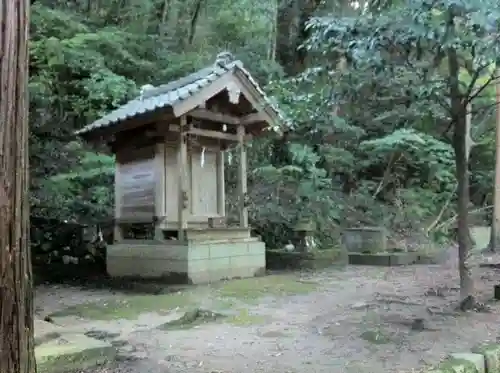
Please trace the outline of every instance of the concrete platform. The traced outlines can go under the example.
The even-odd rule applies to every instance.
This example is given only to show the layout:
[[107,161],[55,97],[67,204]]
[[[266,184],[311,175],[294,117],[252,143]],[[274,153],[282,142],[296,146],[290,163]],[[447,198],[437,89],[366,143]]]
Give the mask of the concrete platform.
[[63,328],[53,324],[39,320],[35,320],[35,354],[38,373],[63,373],[82,370],[105,364],[114,360],[116,356],[116,350],[111,344],[91,338],[87,337],[82,334],[66,333]]
[[175,241],[126,241],[109,246],[107,252],[107,272],[111,277],[119,278],[158,280],[171,283],[201,284],[236,278],[248,278],[264,274],[266,266],[265,244],[261,240],[247,236],[230,239],[213,239],[207,237],[182,243]]

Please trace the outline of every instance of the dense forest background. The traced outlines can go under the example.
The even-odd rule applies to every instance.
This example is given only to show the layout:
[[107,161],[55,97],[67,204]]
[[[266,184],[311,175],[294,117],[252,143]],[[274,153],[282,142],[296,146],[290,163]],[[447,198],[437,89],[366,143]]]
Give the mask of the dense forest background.
[[[452,104],[456,77],[463,97],[473,103],[471,135],[475,143],[470,155],[470,210],[475,219],[483,220],[492,202],[495,143],[495,99],[490,67],[494,62],[498,41],[485,38],[498,15],[488,1],[413,1],[411,7],[401,2],[326,0],[279,0],[264,2],[253,0],[38,0],[33,4],[30,47],[30,120],[31,206],[32,222],[46,218],[92,224],[112,219],[114,157],[91,148],[73,136],[73,132],[138,94],[141,85],[165,83],[213,63],[217,54],[226,49],[241,60],[292,121],[281,136],[271,135],[253,142],[249,150],[251,210],[250,222],[272,248],[288,243],[291,230],[298,220],[313,218],[318,226],[317,236],[325,246],[336,242],[343,226],[385,225],[396,240],[411,236],[414,241],[449,238],[454,226],[457,185],[451,123],[457,114]],[[228,155],[227,190],[235,187],[235,157]]]

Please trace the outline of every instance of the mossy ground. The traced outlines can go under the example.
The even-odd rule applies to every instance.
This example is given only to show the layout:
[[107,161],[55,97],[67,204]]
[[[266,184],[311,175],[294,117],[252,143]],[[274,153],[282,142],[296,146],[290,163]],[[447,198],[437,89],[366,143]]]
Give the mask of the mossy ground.
[[227,323],[236,326],[245,326],[252,325],[264,322],[266,320],[263,316],[252,314],[246,309],[240,309],[235,312],[233,311],[228,314],[220,313],[202,309],[195,309],[185,313],[181,318],[168,322],[159,326],[158,329],[163,330],[181,330],[190,329],[204,324],[213,323]]
[[[119,298],[106,301],[87,303],[72,306],[51,314],[50,317],[78,316],[85,319],[102,320],[125,319],[135,319],[141,314],[150,312],[167,313],[173,310],[186,310],[200,308],[208,308],[216,312],[240,308],[235,305],[256,303],[261,298],[268,296],[276,297],[301,294],[306,294],[315,290],[319,284],[314,282],[301,281],[297,275],[291,274],[284,275],[272,275],[261,277],[222,282],[208,286],[187,287],[183,290],[171,293],[155,295],[125,295]],[[234,317],[230,315],[226,321],[236,324],[244,324],[252,317],[240,315]]]
[[214,289],[219,296],[227,298],[233,298],[246,301],[253,301],[268,296],[276,297],[293,295],[306,294],[311,292],[318,288],[318,283],[301,280],[297,275],[291,274],[284,274],[282,275],[272,275],[261,277],[229,281],[215,286]]
[[391,343],[394,341],[393,340],[389,334],[384,332],[383,330],[378,329],[376,330],[367,330],[362,333],[361,333],[360,337],[364,340],[373,344],[386,344]]

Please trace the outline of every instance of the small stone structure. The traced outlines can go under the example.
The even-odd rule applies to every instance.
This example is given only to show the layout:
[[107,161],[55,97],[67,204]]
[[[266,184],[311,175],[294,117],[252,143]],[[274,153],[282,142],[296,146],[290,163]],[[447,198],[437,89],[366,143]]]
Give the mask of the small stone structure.
[[[269,128],[279,128],[284,120],[240,61],[234,61],[227,52],[219,56],[213,65],[171,83],[157,87],[145,86],[138,97],[76,133],[88,141],[100,144],[106,142],[116,157],[115,188],[115,243],[107,248],[107,272],[113,277],[134,277],[171,280],[176,282],[203,283],[225,279],[258,275],[265,270],[265,245],[257,238],[251,237],[248,216],[246,143]],[[238,187],[239,225],[226,226],[224,175],[225,150],[233,146],[238,152]]]
[[436,366],[422,371],[428,373],[496,373],[500,372],[500,344],[485,344],[476,347],[471,350],[473,352],[453,353],[446,359]]
[[382,227],[361,227],[359,228],[351,228],[344,230],[342,238],[342,243],[348,254],[349,264],[356,265],[391,266],[396,266],[416,264],[431,264],[438,263],[441,261],[433,255],[415,252],[410,252],[403,250],[397,250],[388,248],[387,239],[387,231]]
[[385,228],[381,227],[361,227],[357,228],[349,228],[344,230],[342,237],[342,242],[349,253],[370,253],[385,252],[387,249],[387,233]]

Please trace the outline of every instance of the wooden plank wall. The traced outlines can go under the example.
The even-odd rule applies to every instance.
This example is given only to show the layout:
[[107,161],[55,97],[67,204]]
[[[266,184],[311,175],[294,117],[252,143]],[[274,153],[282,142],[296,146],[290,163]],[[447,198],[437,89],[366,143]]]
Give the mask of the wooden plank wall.
[[117,219],[128,220],[142,220],[155,217],[155,193],[156,183],[155,160],[155,148],[152,146],[147,148],[133,149],[123,151],[117,154],[117,158],[115,182],[115,197],[116,201],[115,212]]

